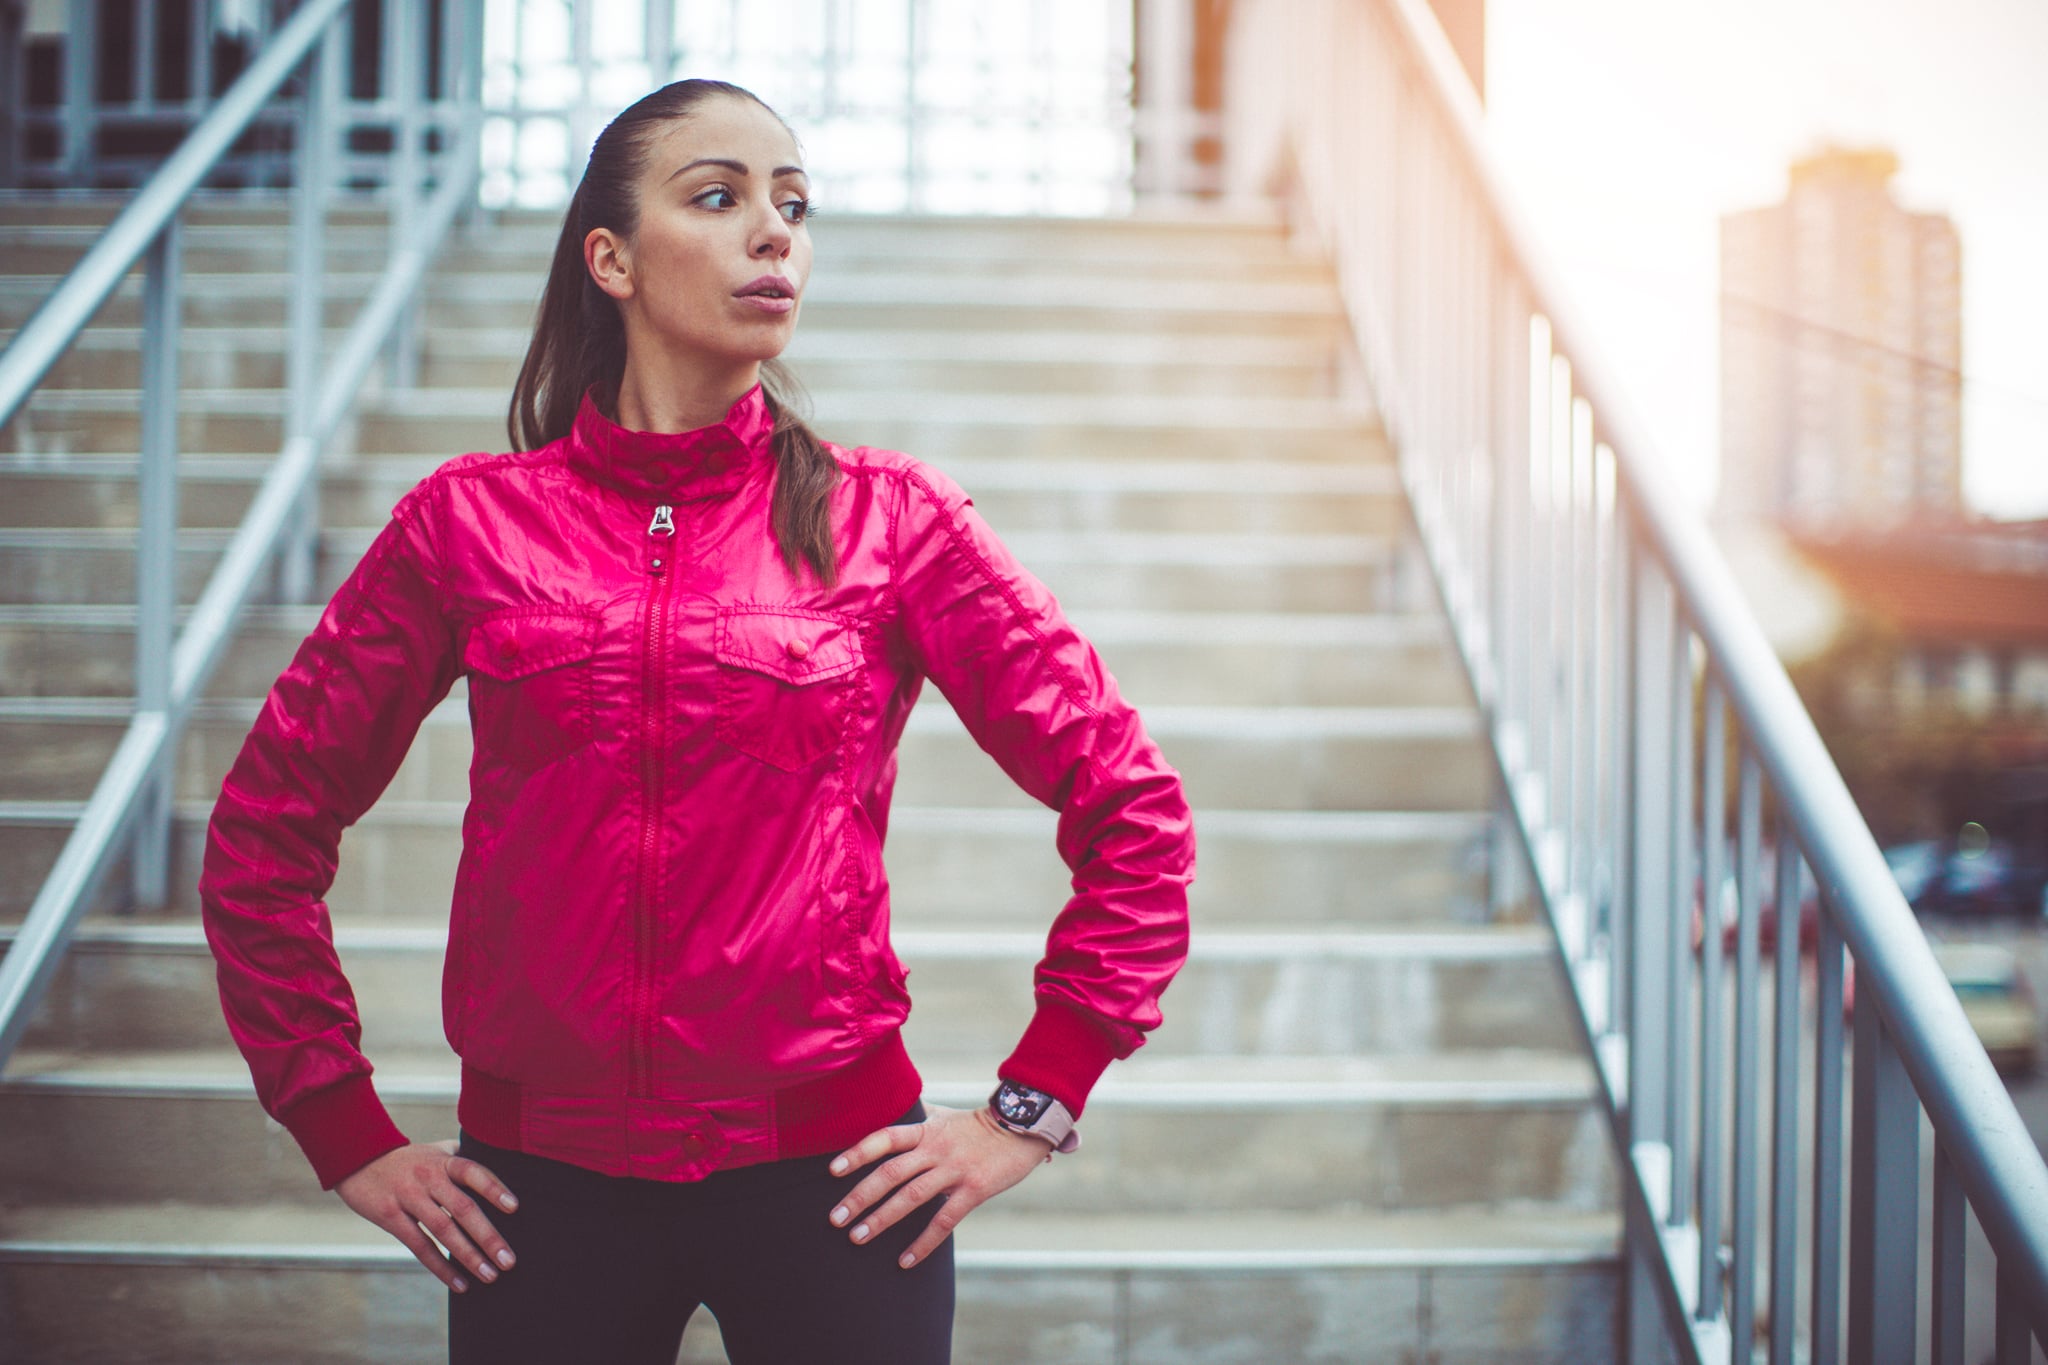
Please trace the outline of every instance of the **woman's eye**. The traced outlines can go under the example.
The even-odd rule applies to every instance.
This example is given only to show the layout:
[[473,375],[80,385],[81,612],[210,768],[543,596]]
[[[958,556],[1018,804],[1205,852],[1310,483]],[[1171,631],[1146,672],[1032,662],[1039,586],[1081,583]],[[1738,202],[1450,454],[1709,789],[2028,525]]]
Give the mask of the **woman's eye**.
[[710,208],[723,209],[735,206],[738,201],[731,191],[723,187],[715,187],[697,196],[696,202]]
[[795,199],[781,204],[780,209],[785,219],[793,224],[807,219],[813,212],[812,202],[807,199]]

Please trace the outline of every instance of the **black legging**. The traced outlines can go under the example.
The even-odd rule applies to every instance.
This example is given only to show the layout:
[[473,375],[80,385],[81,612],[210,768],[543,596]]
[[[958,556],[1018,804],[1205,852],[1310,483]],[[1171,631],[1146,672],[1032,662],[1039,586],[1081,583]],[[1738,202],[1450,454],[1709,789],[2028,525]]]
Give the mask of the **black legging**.
[[[832,1178],[828,1153],[718,1172],[696,1183],[605,1176],[570,1164],[492,1146],[463,1133],[458,1152],[487,1166],[519,1197],[518,1211],[486,1210],[518,1259],[494,1284],[467,1273],[468,1291],[448,1294],[450,1365],[673,1365],[686,1324],[700,1304],[712,1310],[734,1365],[947,1365],[955,1297],[951,1239],[916,1267],[903,1271],[896,1262],[936,1210],[936,1199],[862,1247],[826,1220],[831,1209],[872,1167]],[[922,1121],[921,1104],[901,1121]]]

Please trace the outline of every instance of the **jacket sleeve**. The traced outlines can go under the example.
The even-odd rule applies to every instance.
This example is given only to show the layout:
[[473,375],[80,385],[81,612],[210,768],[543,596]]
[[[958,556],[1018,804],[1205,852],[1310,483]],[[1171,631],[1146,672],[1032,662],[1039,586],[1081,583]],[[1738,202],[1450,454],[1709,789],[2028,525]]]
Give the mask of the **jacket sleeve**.
[[325,1189],[406,1140],[372,1086],[353,993],[339,966],[324,898],[334,879],[341,833],[371,806],[394,775],[424,717],[449,691],[458,665],[452,635],[440,606],[427,534],[430,481],[408,493],[274,685],[221,787],[208,829],[199,888],[203,918],[229,1031],[248,1063],[259,1101],[297,1139]]
[[1034,970],[1036,1013],[999,1075],[1051,1094],[1077,1115],[1109,1061],[1130,1055],[1160,1021],[1159,996],[1187,957],[1187,887],[1193,875],[1194,830],[1179,776],[1164,759],[1090,644],[1068,623],[1052,595],[1009,554],[957,486],[936,471],[913,463],[906,472],[896,534],[897,577],[904,628],[914,661],[945,695],[975,740],[1025,792],[1058,812],[1057,847],[1072,873],[1072,895],[1052,923],[1044,956]]

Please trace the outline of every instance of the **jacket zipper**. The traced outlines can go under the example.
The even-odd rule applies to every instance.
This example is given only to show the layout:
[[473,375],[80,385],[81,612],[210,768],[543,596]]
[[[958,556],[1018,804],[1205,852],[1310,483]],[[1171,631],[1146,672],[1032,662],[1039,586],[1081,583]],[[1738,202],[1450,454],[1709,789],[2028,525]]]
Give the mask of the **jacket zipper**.
[[657,505],[647,530],[646,571],[649,577],[643,658],[643,684],[640,723],[643,796],[639,884],[634,913],[636,952],[629,1021],[628,1088],[631,1095],[651,1094],[652,981],[655,932],[654,889],[657,877],[665,721],[665,670],[666,612],[675,526],[670,504]]

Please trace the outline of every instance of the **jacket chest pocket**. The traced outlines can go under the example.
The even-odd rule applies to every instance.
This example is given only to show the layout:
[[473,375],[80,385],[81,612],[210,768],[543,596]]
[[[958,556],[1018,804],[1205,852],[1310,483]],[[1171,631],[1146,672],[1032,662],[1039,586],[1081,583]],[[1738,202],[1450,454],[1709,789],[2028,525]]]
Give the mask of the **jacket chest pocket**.
[[725,607],[718,611],[714,640],[717,668],[714,733],[726,745],[792,773],[815,763],[839,747],[845,737],[853,709],[852,689],[862,656],[857,621],[843,615],[786,608]]
[[596,616],[572,608],[522,607],[494,613],[472,622],[463,657],[469,678],[471,717],[477,751],[487,761],[503,762],[520,771],[535,771],[586,745],[592,736],[593,698],[592,660],[596,649]]

